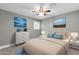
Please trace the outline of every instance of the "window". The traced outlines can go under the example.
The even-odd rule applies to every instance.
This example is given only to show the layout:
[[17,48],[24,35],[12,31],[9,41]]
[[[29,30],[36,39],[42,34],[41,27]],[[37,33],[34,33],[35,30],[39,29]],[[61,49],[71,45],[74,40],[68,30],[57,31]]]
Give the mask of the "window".
[[34,21],[33,26],[34,30],[39,30],[40,28],[40,22],[38,21]]

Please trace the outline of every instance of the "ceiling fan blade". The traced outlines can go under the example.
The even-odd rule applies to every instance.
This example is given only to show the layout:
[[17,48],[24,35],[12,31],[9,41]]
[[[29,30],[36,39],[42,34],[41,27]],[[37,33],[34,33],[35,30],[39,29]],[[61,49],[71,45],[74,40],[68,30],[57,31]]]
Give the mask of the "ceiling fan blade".
[[39,13],[35,14],[38,15],[39,15]]
[[43,15],[46,16],[46,14]]
[[31,11],[34,12],[38,13],[40,11]]
[[33,11],[31,12],[35,12],[37,11]]
[[47,11],[43,11],[46,12],[51,12],[51,10],[45,10]]

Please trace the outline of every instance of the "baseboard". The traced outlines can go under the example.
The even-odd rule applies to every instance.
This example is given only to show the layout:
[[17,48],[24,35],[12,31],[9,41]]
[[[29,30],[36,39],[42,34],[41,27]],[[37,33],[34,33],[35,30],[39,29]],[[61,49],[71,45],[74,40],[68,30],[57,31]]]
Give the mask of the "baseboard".
[[1,49],[13,46],[15,44],[7,44],[9,45],[0,46],[0,50]]

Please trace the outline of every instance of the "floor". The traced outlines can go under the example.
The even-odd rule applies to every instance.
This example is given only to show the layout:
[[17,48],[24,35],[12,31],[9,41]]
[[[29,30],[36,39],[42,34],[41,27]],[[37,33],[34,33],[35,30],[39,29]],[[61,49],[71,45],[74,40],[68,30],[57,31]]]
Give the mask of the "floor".
[[14,46],[6,48],[0,50],[0,55],[15,55],[16,54],[16,50],[19,49],[23,48],[22,47],[22,45],[17,45],[19,46]]
[[70,48],[67,54],[68,55],[79,55],[79,50],[77,49]]
[[[15,55],[16,54],[16,50],[22,48],[22,45],[18,45],[20,46],[15,46],[7,48],[0,50],[0,55]],[[67,55],[79,55],[79,50],[70,48],[69,47]]]

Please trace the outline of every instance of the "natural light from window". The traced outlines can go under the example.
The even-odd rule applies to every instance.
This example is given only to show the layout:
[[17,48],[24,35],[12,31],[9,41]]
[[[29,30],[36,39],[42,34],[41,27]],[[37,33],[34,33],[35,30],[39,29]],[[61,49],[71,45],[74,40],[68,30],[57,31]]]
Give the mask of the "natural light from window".
[[40,22],[39,21],[35,21],[34,20],[33,25],[34,30],[40,30]]

